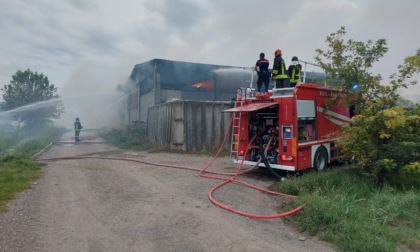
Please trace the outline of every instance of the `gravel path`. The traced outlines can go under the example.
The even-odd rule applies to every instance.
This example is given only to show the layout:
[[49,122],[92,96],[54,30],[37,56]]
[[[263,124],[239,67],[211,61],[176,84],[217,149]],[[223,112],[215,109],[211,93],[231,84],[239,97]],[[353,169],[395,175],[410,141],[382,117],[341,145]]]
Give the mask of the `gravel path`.
[[[252,219],[234,214],[212,204],[208,198],[208,191],[221,181],[201,178],[193,171],[160,167],[139,163],[124,161],[93,159],[47,161],[42,178],[32,184],[32,188],[20,194],[16,200],[9,203],[7,212],[0,214],[0,251],[190,251],[334,251],[333,246],[293,230],[287,223],[287,219]],[[154,162],[189,166],[202,167],[212,159],[206,156],[165,153],[151,153],[140,151],[124,151],[95,140],[75,144],[64,141],[52,147],[42,158],[85,155],[129,157]],[[277,214],[284,204],[284,197],[272,196],[234,184],[229,184],[215,192],[215,197],[222,202],[240,210],[260,214]],[[242,179],[266,188],[273,184],[271,178],[261,172],[257,172]],[[227,157],[219,158],[212,167],[220,171],[235,171],[235,166]]]

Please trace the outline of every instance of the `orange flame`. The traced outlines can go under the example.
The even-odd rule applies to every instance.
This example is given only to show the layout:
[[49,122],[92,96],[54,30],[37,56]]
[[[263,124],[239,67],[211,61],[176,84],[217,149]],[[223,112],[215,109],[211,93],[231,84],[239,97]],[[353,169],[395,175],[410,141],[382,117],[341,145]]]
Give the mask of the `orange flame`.
[[211,79],[208,80],[194,84],[192,86],[198,89],[201,88],[203,88],[209,91],[212,91],[214,88],[214,81]]

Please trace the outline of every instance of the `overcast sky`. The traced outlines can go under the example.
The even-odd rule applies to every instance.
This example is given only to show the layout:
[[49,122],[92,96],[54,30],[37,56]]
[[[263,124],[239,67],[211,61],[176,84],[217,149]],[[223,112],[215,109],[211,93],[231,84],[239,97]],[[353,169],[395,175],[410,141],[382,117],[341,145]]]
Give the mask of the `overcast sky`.
[[[397,66],[402,63],[405,57],[414,55],[420,47],[420,0],[296,0],[292,1],[278,0],[255,1],[241,0],[79,0],[0,0],[0,87],[8,84],[15,71],[29,69],[43,73],[57,86],[60,94],[103,92],[115,89],[116,85],[126,81],[135,64],[157,58],[203,63],[248,67],[254,66],[260,52],[264,52],[272,63],[274,50],[280,48],[288,65],[292,56],[312,62],[317,48],[327,49],[326,36],[345,25],[347,32],[347,38],[361,41],[387,39],[389,51],[381,61],[375,65],[374,72],[380,73],[385,80],[397,70]],[[420,101],[420,84],[404,93]]]

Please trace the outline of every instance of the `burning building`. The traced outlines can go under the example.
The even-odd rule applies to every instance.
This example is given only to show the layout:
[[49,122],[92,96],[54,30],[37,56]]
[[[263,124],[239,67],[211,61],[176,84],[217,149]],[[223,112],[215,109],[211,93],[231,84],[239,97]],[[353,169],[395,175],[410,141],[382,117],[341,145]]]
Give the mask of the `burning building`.
[[154,59],[149,61],[135,65],[130,76],[125,89],[129,94],[127,115],[128,123],[135,121],[147,121],[147,112],[150,107],[174,100],[203,101],[230,101],[235,95],[235,90],[239,87],[249,87],[252,80],[256,81],[256,77],[252,78],[253,73],[250,68],[246,69],[242,67],[225,66],[158,59]]

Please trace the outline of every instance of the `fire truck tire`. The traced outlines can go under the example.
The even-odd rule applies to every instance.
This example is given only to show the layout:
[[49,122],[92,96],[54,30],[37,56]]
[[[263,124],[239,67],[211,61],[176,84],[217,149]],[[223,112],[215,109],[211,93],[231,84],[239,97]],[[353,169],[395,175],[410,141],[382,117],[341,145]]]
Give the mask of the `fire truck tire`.
[[314,159],[313,168],[318,171],[323,171],[327,169],[328,165],[328,154],[325,148],[321,146],[316,150],[314,157]]

